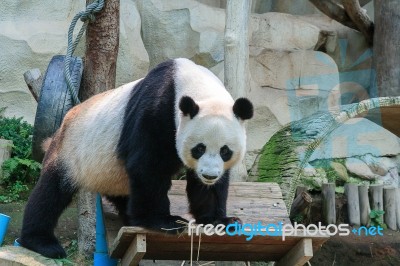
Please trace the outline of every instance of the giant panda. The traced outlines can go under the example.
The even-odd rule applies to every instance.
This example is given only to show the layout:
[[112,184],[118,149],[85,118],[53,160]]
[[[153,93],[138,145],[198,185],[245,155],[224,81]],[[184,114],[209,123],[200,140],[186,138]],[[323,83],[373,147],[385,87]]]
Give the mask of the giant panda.
[[187,194],[190,211],[197,223],[228,224],[241,219],[226,216],[226,205],[230,172],[232,167],[243,159],[246,147],[246,135],[244,121],[251,118],[253,114],[253,105],[247,98],[240,98],[234,101],[219,79],[204,67],[197,65],[190,60],[181,58],[167,61],[157,66],[144,78],[97,95],[71,109],[66,115],[61,126],[48,143],[40,178],[30,196],[24,212],[23,225],[19,241],[21,245],[50,258],[61,258],[67,256],[54,234],[59,216],[71,201],[74,193],[81,189],[97,192],[107,196],[114,203],[127,225],[144,227],[155,230],[169,229],[168,233],[176,233],[181,230],[183,218],[170,215],[170,203],[167,194],[171,186],[171,178],[184,165],[187,169]]

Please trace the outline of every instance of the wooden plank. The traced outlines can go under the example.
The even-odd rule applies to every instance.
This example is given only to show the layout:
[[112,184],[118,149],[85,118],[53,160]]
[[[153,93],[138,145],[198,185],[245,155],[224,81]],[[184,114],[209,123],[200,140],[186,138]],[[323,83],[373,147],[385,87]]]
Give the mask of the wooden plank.
[[22,247],[10,246],[0,247],[0,265],[3,266],[59,266],[63,263],[57,261],[53,259],[47,258],[37,253]]
[[312,240],[310,238],[307,238],[300,240],[298,244],[287,253],[276,265],[277,266],[289,266],[287,265],[296,266],[301,266],[303,265],[312,258],[313,254],[312,244]]
[[142,259],[146,252],[146,234],[136,234],[127,250],[122,258],[121,263],[122,266],[129,266],[138,265],[141,259]]
[[[208,236],[203,233],[201,235],[201,253],[205,256],[209,258],[214,254],[206,254],[215,250],[221,253],[228,252],[235,252],[243,254],[248,252],[257,253],[264,253],[263,258],[269,260],[269,253],[278,254],[282,256],[299,242],[304,236],[303,231],[299,231],[298,236],[286,236],[285,241],[283,241],[281,236],[255,236],[249,241],[246,240],[246,236],[218,236],[216,235]],[[153,258],[155,256],[160,259],[159,253],[170,252],[174,250],[179,251],[187,250],[186,255],[190,254],[191,238],[186,230],[178,236],[165,234],[148,230],[140,227],[123,227],[118,234],[116,240],[110,249],[110,256],[117,258],[122,257],[127,247],[136,234],[141,233],[145,233],[147,237],[148,249],[145,258]],[[329,238],[319,234],[313,237],[313,245],[315,251]],[[197,248],[200,238],[194,234],[193,242]],[[212,260],[219,260],[218,256]],[[206,258],[202,256],[202,261]],[[189,259],[187,257],[183,259]]]
[[[193,250],[191,250],[191,238],[186,230],[179,235],[170,235],[165,233],[153,231],[139,227],[122,227],[119,232],[114,220],[109,224],[109,217],[113,218],[117,216],[109,216],[106,212],[105,216],[110,255],[115,258],[122,258],[133,240],[137,234],[146,234],[147,247],[143,259],[163,259],[186,260],[190,259],[191,251],[196,258],[198,245],[200,240],[200,260],[225,261],[239,260],[250,261],[277,261],[294,247],[305,237],[303,232],[299,231],[297,236],[287,236],[283,242],[282,236],[254,236],[249,242],[245,235],[227,236],[220,236],[216,235],[208,236],[202,231],[201,237],[193,235]],[[228,215],[239,216],[244,223],[256,224],[260,222],[264,225],[271,223],[277,224],[281,222],[285,224],[290,222],[279,186],[274,183],[249,183],[237,182],[230,186],[227,208]],[[179,215],[189,220],[193,217],[188,212],[188,205],[186,193],[186,181],[173,181],[169,196],[171,204],[171,214]],[[329,238],[322,235],[315,235],[312,242],[312,249],[317,250]]]
[[[282,194],[279,185],[275,183],[271,183],[239,182],[231,182],[229,189],[229,195],[234,195],[235,197],[254,198],[282,198]],[[169,191],[169,195],[181,195],[186,196],[186,182],[179,180],[173,180],[171,190]]]

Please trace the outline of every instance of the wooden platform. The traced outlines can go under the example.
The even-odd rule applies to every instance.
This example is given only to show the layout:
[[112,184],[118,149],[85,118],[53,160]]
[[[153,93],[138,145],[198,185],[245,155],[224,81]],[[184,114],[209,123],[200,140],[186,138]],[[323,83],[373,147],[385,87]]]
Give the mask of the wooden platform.
[[400,107],[398,106],[388,106],[386,107],[382,107],[371,110],[366,113],[361,114],[360,117],[366,116],[367,114],[367,118],[388,130],[397,136],[400,137]]
[[[199,261],[281,261],[282,265],[302,265],[308,261],[316,250],[329,238],[325,236],[317,235],[312,237],[296,236],[287,236],[284,242],[281,236],[254,236],[252,240],[247,241],[245,236],[216,236],[218,235],[208,236],[202,233],[200,242]],[[114,211],[110,209],[110,205],[103,202],[105,216],[105,220],[110,256],[116,258],[122,258],[122,265],[136,265],[140,259],[173,260],[190,260],[192,252],[193,260],[197,260],[199,241],[199,236],[193,236],[193,250],[191,246],[192,240],[187,230],[178,236],[169,235],[165,233],[155,232],[137,227],[122,227]],[[237,216],[241,218],[243,223],[256,224],[260,221],[263,225],[282,222],[283,224],[290,223],[278,183],[256,183],[240,182],[231,184],[229,194],[227,210],[229,216]],[[190,221],[191,217],[188,213],[188,207],[185,189],[186,181],[173,181],[173,185],[169,195],[171,203],[171,214],[180,215]],[[134,264],[129,264],[130,260]]]

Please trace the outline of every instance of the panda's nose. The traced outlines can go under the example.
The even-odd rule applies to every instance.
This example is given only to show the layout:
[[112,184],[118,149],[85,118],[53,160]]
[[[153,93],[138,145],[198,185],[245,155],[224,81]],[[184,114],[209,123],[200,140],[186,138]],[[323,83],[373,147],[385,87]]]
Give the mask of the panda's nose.
[[217,178],[218,176],[204,175],[203,173],[203,177],[207,179],[208,180],[213,180]]

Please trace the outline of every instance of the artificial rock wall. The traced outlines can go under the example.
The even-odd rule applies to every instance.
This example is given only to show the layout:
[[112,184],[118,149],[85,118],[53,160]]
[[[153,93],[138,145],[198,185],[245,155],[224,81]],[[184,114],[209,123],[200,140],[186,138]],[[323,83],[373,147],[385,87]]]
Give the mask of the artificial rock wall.
[[[306,0],[296,1],[270,1],[253,0],[252,13],[250,20],[250,86],[247,91],[247,96],[255,103],[255,117],[248,123],[248,151],[247,162],[248,168],[253,164],[257,153],[274,133],[291,121],[300,119],[319,110],[326,110],[341,103],[345,100],[352,101],[356,97],[365,97],[365,93],[369,88],[371,55],[361,34],[345,27],[321,14]],[[121,0],[120,44],[117,68],[117,86],[144,76],[150,68],[169,58],[186,57],[209,68],[222,80],[224,55],[223,40],[226,1],[194,0]],[[52,56],[65,53],[67,44],[67,31],[72,17],[86,5],[84,0],[75,1],[69,0],[58,3],[48,0],[39,1],[3,0],[0,4],[1,15],[0,24],[0,107],[7,107],[5,114],[9,116],[23,116],[28,122],[33,123],[36,105],[24,82],[23,73],[32,68],[38,68],[44,73]],[[84,55],[84,39],[76,51],[76,55]],[[358,91],[354,93],[352,83],[358,83]]]

